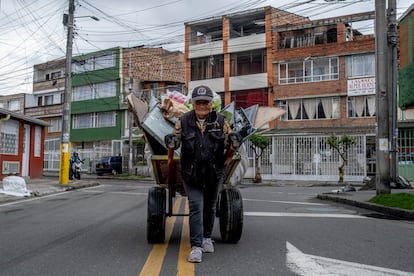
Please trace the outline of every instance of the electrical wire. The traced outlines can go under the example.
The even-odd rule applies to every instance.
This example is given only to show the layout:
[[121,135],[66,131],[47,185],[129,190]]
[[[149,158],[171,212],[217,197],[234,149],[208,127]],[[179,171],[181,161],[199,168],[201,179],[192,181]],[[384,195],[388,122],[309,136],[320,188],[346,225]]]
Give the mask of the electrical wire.
[[[167,9],[172,11],[177,5],[182,4],[183,0],[174,0],[134,10],[130,10],[114,13],[110,7],[105,7],[99,2],[99,7],[91,0],[79,0],[77,7],[81,13],[90,12],[112,27],[102,27],[99,22],[92,27],[85,27],[81,24],[75,24],[74,44],[76,49],[75,56],[92,51],[98,51],[115,46],[130,47],[137,45],[143,45],[149,47],[166,47],[171,50],[181,50],[184,44],[184,23],[251,9],[270,2],[263,0],[256,0],[234,1],[203,11],[202,15],[195,13],[187,14],[186,18],[175,20],[172,15],[170,22],[157,24],[137,21],[127,17],[134,15],[138,17],[147,13]],[[19,0],[12,3],[15,7],[14,11],[8,13],[5,9],[0,9],[0,44],[8,47],[13,46],[15,51],[7,51],[0,54],[0,95],[14,87],[6,80],[30,79],[33,71],[33,64],[39,63],[40,59],[47,60],[56,59],[64,53],[63,46],[66,41],[66,35],[61,24],[61,20],[56,20],[58,14],[61,18],[68,1],[63,0],[48,2],[37,0],[30,1],[24,0]],[[367,0],[352,1],[347,4],[312,0],[297,0],[281,5],[276,2],[276,8],[310,17],[328,14],[337,10],[343,10]],[[14,35],[15,31],[23,38],[23,42],[14,46],[4,37]],[[36,43],[42,43],[40,47],[33,45],[27,45],[34,36]],[[372,30],[372,25],[365,24],[363,30]],[[29,33],[28,35],[18,30],[20,28],[25,28]],[[26,51],[26,55],[18,57],[17,52]]]

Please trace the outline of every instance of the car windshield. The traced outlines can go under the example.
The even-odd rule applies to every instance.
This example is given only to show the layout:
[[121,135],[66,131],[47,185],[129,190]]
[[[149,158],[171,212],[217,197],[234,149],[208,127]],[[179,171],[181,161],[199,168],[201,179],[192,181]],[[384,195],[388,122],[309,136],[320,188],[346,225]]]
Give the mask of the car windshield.
[[102,157],[99,161],[100,163],[104,163],[108,162],[110,157]]

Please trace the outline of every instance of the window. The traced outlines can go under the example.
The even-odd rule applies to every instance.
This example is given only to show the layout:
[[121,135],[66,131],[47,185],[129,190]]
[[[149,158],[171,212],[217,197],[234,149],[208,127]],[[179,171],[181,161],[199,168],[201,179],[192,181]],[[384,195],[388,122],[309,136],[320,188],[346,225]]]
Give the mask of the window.
[[348,104],[347,108],[348,112],[348,117],[358,117],[356,118],[363,117],[370,117],[375,116],[376,107],[375,100],[376,102],[375,95],[369,95],[367,96],[360,96],[348,97]]
[[224,75],[224,59],[223,55],[217,55],[215,56],[205,57],[201,58],[191,59],[191,80],[200,80],[216,78],[222,78]]
[[49,140],[45,140],[45,146],[44,150],[45,152],[52,151],[59,151],[60,149],[60,143],[61,143],[60,139],[51,139]]
[[3,121],[1,127],[0,131],[2,132],[0,134],[1,138],[0,145],[1,145],[0,152],[3,154],[8,154],[17,155],[18,153],[19,124],[17,121],[11,120],[6,120],[8,121]]
[[90,128],[111,127],[116,126],[116,113],[115,111],[112,111],[108,112],[98,112],[94,113],[78,114],[73,116],[73,128],[75,129]]
[[49,133],[54,132],[61,132],[62,130],[62,119],[53,119],[49,121],[50,126],[48,127],[48,131]]
[[87,85],[89,86],[84,86],[74,87],[73,90],[72,97],[72,101],[77,101],[88,100],[92,99],[93,89],[93,85]]
[[92,118],[93,113],[89,113],[85,114],[78,114],[73,116],[73,128],[76,129],[88,128],[92,128],[93,116]]
[[115,66],[115,55],[113,54],[107,54],[109,55],[98,56],[100,57],[95,57],[95,65],[94,70],[96,70],[113,67]]
[[72,97],[72,101],[78,101],[94,99],[111,97],[116,96],[116,81],[111,81],[109,82],[100,83],[84,86],[79,86],[74,88],[73,91]]
[[20,109],[20,101],[18,100],[10,100],[8,103],[8,109],[11,111],[19,111]]
[[115,112],[100,112],[102,113],[97,113],[97,118],[96,127],[108,127],[115,126],[116,123],[115,120],[116,119]]
[[94,70],[93,69],[93,59],[84,59],[86,60],[74,61],[72,64],[72,72],[75,73],[80,73],[90,71]]
[[249,51],[246,52],[232,53],[230,58],[231,60],[231,65],[230,76],[236,76],[250,74],[262,73],[266,72],[266,50],[265,49],[261,50]]
[[300,29],[302,30],[283,32],[279,33],[279,49],[304,47],[337,42],[337,30],[335,26],[328,26],[326,27],[310,29]]
[[375,56],[374,52],[369,54],[360,55],[348,56],[346,58],[346,77],[356,77],[371,76],[375,76]]
[[2,102],[0,102],[0,108],[4,108],[4,103]]
[[61,72],[59,71],[55,72],[53,72],[51,73],[51,77],[52,79],[56,79],[61,77]]
[[303,83],[306,82],[317,82],[322,81],[335,80],[339,79],[338,57],[332,57],[330,58],[322,58],[299,61],[287,63],[279,63],[279,84]]
[[95,84],[95,98],[103,98],[116,96],[116,82],[114,81],[110,81],[112,82],[107,82]]
[[38,96],[37,98],[38,102],[38,106],[51,105],[53,104],[53,95],[48,95],[44,96]]
[[100,56],[92,57],[87,59],[74,61],[72,65],[72,69],[73,73],[80,73],[90,71],[97,70],[114,67],[116,64],[116,54],[114,53],[108,53],[110,54],[105,54]]
[[333,119],[340,118],[340,110],[339,97],[324,97],[320,98],[314,98],[296,99],[282,100],[280,103],[280,107],[288,111],[285,116],[280,119],[285,120],[310,120],[329,119]]
[[40,157],[41,153],[41,127],[37,126],[36,126],[35,130],[35,134],[34,151],[34,156],[36,157]]

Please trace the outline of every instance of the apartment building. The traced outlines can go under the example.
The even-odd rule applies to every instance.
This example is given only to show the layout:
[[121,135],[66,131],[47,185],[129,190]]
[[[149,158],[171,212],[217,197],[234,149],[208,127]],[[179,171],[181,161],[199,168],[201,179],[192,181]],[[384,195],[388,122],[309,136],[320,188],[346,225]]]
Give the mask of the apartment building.
[[[166,89],[184,91],[185,66],[183,52],[172,52],[159,48],[151,48],[135,47],[127,48],[116,47],[73,57],[72,70],[72,87],[70,131],[71,150],[80,152],[81,157],[87,159],[83,168],[90,172],[94,172],[94,163],[100,156],[109,155],[124,155],[124,165],[128,165],[129,139],[136,140],[140,135],[140,131],[133,123],[124,98],[129,93],[135,93],[140,96],[147,97],[164,93]],[[62,114],[65,91],[65,58],[40,64],[34,66],[33,85],[33,94],[25,94],[25,113],[29,116],[43,120],[48,123],[45,134],[44,171],[60,170],[60,149],[62,125]],[[134,150],[137,156],[138,145],[134,145]]]
[[8,95],[0,96],[0,108],[7,109],[7,110],[19,113],[24,113],[25,97],[26,94],[22,93],[18,93],[20,94],[12,94]]
[[101,156],[108,155],[122,155],[124,159],[124,168],[128,166],[129,156],[129,144],[131,140],[137,139],[140,134],[137,127],[133,127],[133,118],[128,111],[125,96],[129,93],[135,93],[141,97],[155,96],[171,87],[179,87],[184,85],[184,63],[183,54],[179,52],[171,52],[161,48],[144,48],[140,47],[128,48],[117,47],[74,57],[72,84],[71,115],[71,124],[70,139],[73,151],[79,152],[82,157],[87,159],[93,173],[94,161]]
[[24,111],[26,115],[45,121],[49,125],[45,128],[44,155],[44,163],[43,167],[45,171],[54,170],[59,170],[60,162],[60,149],[62,125],[62,115],[65,87],[65,69],[66,59],[57,59],[33,66],[33,93],[25,95],[25,106]]
[[345,170],[345,181],[360,181],[370,172],[375,172],[375,166],[371,162],[375,161],[375,38],[373,34],[364,34],[353,27],[358,22],[373,21],[375,12],[368,12],[320,20],[313,20],[268,6],[263,8],[186,23],[185,55],[187,62],[186,77],[189,89],[202,83],[208,85],[221,95],[226,105],[233,100],[238,108],[255,104],[281,107],[287,110],[286,116],[272,123],[270,131],[265,132],[273,139],[271,145],[264,154],[261,161],[261,171],[263,179],[312,180],[320,180],[333,181],[338,180],[338,167],[341,161],[339,154],[329,147],[326,142],[327,136],[348,134],[358,141],[350,150],[348,164]]

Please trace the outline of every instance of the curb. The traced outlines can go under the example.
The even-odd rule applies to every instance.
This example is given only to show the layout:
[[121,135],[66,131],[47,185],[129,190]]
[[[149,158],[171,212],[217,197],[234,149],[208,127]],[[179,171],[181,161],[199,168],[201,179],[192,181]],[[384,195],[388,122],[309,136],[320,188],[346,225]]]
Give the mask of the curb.
[[324,200],[329,200],[340,203],[351,205],[365,209],[371,210],[396,217],[405,219],[410,220],[414,220],[414,211],[407,210],[399,208],[391,207],[380,205],[373,203],[359,201],[353,200],[338,196],[334,196],[327,194],[318,194],[316,198]]
[[89,181],[91,182],[83,182],[79,184],[77,183],[70,184],[66,187],[65,191],[75,190],[78,189],[90,187],[97,186],[101,185],[98,183],[100,182],[93,181]]

